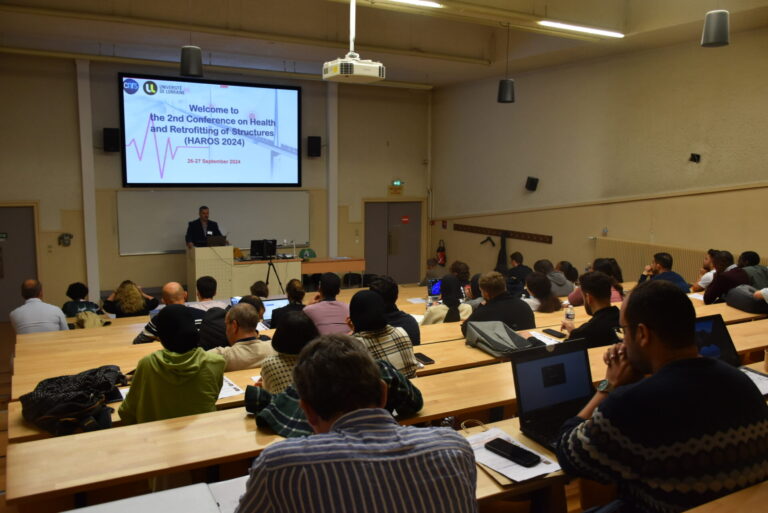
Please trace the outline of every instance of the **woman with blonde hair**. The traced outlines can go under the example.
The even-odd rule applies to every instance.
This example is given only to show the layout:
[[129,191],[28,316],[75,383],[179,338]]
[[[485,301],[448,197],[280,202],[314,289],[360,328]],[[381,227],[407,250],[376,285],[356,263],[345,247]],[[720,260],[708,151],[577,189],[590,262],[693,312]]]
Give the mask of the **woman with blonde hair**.
[[158,300],[144,293],[139,286],[129,280],[125,280],[119,286],[108,298],[104,300],[104,310],[109,313],[115,314],[117,318],[126,317],[148,315],[151,310],[157,308],[158,304]]

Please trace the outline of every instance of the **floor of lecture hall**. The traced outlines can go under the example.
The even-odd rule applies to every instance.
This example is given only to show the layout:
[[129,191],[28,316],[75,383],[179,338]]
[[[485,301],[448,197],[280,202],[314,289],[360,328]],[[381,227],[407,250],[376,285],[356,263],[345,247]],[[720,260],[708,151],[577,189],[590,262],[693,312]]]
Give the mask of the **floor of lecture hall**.
[[9,323],[0,323],[0,461],[0,513],[11,512],[17,512],[16,507],[5,505],[6,465],[6,452],[8,441],[8,423],[7,406],[10,399],[11,387],[11,356],[13,352],[13,347],[15,343],[15,335]]

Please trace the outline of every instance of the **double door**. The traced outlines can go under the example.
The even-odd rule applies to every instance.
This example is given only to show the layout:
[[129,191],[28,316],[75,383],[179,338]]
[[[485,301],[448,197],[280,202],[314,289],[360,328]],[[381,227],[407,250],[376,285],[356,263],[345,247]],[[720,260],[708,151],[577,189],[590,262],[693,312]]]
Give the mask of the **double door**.
[[373,274],[389,275],[400,284],[415,283],[420,280],[421,230],[421,202],[367,202],[365,206],[365,249],[366,273]]

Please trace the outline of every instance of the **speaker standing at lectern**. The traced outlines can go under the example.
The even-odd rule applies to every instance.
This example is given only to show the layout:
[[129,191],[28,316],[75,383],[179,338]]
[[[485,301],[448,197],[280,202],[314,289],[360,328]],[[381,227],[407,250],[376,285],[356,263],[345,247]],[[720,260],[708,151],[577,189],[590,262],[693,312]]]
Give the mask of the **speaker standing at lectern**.
[[199,209],[199,219],[189,222],[185,238],[186,244],[188,248],[197,247],[207,247],[207,238],[210,236],[222,236],[217,223],[213,221],[209,220],[209,210],[207,206],[201,206]]

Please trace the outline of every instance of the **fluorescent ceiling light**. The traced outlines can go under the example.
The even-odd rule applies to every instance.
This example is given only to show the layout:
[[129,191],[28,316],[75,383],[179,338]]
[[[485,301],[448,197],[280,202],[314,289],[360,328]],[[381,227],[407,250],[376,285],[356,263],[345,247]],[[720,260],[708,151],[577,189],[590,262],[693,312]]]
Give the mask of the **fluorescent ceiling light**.
[[623,33],[587,27],[556,22],[544,20],[545,21],[538,21],[538,24],[543,26],[560,29],[573,31],[616,38],[621,38],[625,37]]
[[423,7],[440,8],[444,6],[434,1],[422,0],[390,0],[391,2],[398,3],[406,4]]

